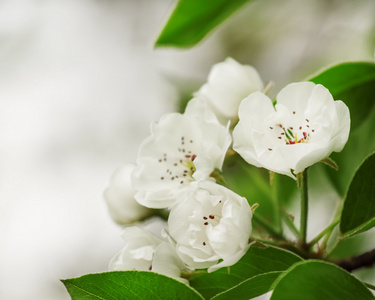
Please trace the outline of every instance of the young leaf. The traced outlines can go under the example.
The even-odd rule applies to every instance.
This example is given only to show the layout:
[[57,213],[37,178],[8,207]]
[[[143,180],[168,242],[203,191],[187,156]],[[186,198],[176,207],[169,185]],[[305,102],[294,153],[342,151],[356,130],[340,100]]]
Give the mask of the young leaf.
[[190,281],[190,285],[203,295],[207,299],[227,290],[252,277],[262,274],[277,271],[284,271],[297,262],[301,261],[301,258],[290,252],[279,248],[273,247],[264,248],[250,247],[250,248],[243,258],[236,264],[230,268],[229,273],[227,269],[221,269],[212,273],[207,273],[199,275],[195,275]]
[[236,286],[226,291],[216,295],[216,296],[210,299],[214,300],[234,300],[232,299],[241,300],[246,300],[251,299],[266,293],[271,290],[272,283],[284,272],[269,272],[271,273],[266,273],[255,276],[248,279],[242,282]]
[[201,295],[187,285],[176,280],[153,272],[137,271],[117,271],[86,275],[78,278],[62,280],[73,300],[77,299],[103,299],[107,300],[126,299],[137,299],[141,300],[154,299],[184,299],[188,300],[193,299],[203,299]]
[[229,1],[225,0],[217,0],[213,1],[209,0],[179,0],[167,23],[158,38],[155,44],[157,47],[162,46],[187,47],[191,47],[198,43],[202,39],[213,29],[246,3],[252,0],[233,0]]
[[321,261],[308,260],[294,265],[286,272],[275,281],[274,290],[270,300],[298,300],[302,299],[311,300],[320,300],[324,299],[337,300],[350,300],[357,299],[366,300],[375,299],[372,294],[361,282],[349,273],[335,265]]
[[375,165],[375,154],[373,154],[365,160],[356,173],[351,183],[345,200],[341,218],[340,229],[341,233],[347,236],[353,235],[367,230],[375,226],[375,171],[374,173]]
[[321,84],[329,89],[335,100],[342,100],[349,108],[351,116],[351,128],[353,129],[362,123],[367,117],[375,103],[373,95],[375,94],[375,63],[365,62],[348,62],[336,65],[324,71],[310,79],[312,82]]

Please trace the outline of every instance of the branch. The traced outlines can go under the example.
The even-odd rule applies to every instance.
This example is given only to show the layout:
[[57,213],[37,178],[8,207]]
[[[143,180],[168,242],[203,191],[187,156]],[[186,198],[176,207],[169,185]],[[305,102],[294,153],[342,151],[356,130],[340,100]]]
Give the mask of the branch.
[[351,272],[357,269],[364,267],[369,267],[374,265],[375,263],[375,248],[374,250],[364,253],[360,255],[356,256],[346,259],[335,261],[335,265],[336,264],[349,272]]

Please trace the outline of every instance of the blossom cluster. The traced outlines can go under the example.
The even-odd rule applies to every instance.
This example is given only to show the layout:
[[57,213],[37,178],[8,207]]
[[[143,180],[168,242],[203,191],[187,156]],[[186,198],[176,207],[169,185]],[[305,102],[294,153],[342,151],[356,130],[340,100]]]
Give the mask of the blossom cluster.
[[[111,259],[109,270],[147,270],[173,277],[184,282],[181,274],[197,269],[206,269],[210,272],[235,264],[246,252],[250,246],[251,224],[253,213],[248,200],[215,181],[216,175],[222,168],[227,152],[232,146],[249,164],[292,177],[311,165],[326,158],[334,151],[341,151],[348,138],[350,124],[349,111],[344,102],[336,101],[325,87],[309,82],[292,83],[281,90],[274,101],[265,95],[263,82],[255,69],[247,65],[242,65],[230,58],[212,67],[207,81],[194,95],[183,114],[175,113],[166,114],[159,121],[151,125],[151,134],[141,144],[136,164],[124,166],[115,172],[104,195],[112,217],[118,224],[127,225],[122,236],[127,245]],[[160,210],[168,213],[167,224],[159,237],[140,227],[130,225],[145,219]]]

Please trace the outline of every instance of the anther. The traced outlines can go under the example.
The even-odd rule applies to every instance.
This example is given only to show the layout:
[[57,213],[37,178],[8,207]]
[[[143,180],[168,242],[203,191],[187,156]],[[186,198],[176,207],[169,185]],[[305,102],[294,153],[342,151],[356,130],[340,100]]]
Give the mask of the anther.
[[272,148],[268,148],[269,151],[272,151]]

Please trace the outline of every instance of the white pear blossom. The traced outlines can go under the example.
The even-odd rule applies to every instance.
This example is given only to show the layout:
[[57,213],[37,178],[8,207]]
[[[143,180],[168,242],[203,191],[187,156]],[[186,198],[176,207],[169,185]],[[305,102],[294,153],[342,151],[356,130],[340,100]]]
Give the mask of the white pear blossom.
[[185,269],[185,266],[179,258],[173,245],[168,242],[162,240],[147,230],[134,226],[125,228],[124,232],[122,236],[126,243],[128,244],[112,258],[109,264],[109,270],[114,271],[138,270],[141,271],[151,271],[171,277],[187,283],[187,280],[181,278],[181,270]]
[[152,210],[141,205],[135,200],[134,196],[136,192],[131,183],[131,178],[135,165],[127,164],[116,170],[112,176],[110,186],[105,190],[104,195],[110,215],[115,222],[122,225],[127,225],[141,220],[152,214]]
[[263,90],[263,83],[256,69],[249,65],[243,65],[231,58],[227,58],[225,61],[215,64],[210,71],[207,82],[199,90],[196,95],[205,97],[209,106],[215,113],[222,124],[227,124],[228,120],[231,120],[233,124],[238,120],[238,109],[241,101],[252,92]]
[[259,92],[253,93],[242,102],[239,111],[240,120],[233,133],[233,148],[250,164],[295,178],[294,174],[298,174],[311,165],[329,156],[333,151],[338,152],[342,150],[348,139],[350,124],[350,117],[348,107],[341,101],[335,101],[329,91],[320,84],[316,85],[311,82],[291,83],[280,91],[277,97],[277,103],[274,107],[271,99]]
[[177,253],[187,266],[198,269],[203,268],[208,268],[208,273],[223,267],[235,264],[246,252],[250,246],[249,240],[252,229],[251,218],[252,220],[252,212],[247,200],[228,189],[211,181],[201,181],[192,186],[184,195],[180,195],[182,199],[172,207],[168,221],[169,234],[171,238],[176,244]]
[[207,179],[215,169],[221,169],[226,152],[231,142],[231,137],[227,128],[220,124],[213,113],[207,107],[202,99],[194,98],[189,103],[184,114],[172,113],[163,116],[159,122],[151,125],[151,135],[141,144],[136,169],[133,174],[133,183],[137,190],[136,199],[142,205],[153,208],[163,208],[170,207],[176,199],[178,194],[196,180]]

